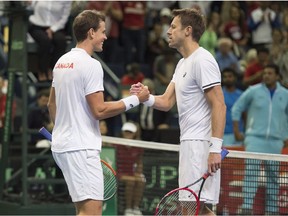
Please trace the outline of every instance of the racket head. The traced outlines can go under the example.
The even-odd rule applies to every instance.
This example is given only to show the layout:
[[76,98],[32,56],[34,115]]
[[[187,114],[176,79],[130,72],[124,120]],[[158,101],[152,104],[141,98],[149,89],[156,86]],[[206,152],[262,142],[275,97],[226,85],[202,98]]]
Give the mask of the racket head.
[[101,163],[103,172],[104,190],[104,196],[103,200],[105,201],[110,199],[116,194],[118,187],[116,172],[108,163],[103,160],[101,160]]
[[[155,211],[155,215],[198,215],[200,208],[200,202],[198,197],[194,191],[190,189],[185,187],[186,188],[178,188],[171,191],[166,194],[160,201],[157,206]],[[183,201],[179,200],[179,196],[183,197]]]

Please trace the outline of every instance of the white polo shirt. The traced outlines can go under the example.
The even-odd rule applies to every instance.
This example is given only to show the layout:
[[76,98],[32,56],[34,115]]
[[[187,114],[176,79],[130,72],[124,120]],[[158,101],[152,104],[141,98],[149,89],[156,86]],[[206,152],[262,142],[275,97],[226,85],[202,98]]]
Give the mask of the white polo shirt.
[[210,140],[211,134],[211,110],[204,95],[204,90],[217,85],[221,85],[221,75],[219,67],[215,59],[211,54],[211,53],[201,47],[200,47],[195,51],[186,59],[182,58],[177,65],[172,80],[175,84],[175,90],[177,102],[177,106],[179,115],[179,122],[181,134],[180,135],[180,141],[185,140],[197,139],[202,140]]
[[86,95],[100,91],[104,91],[103,82],[103,70],[100,63],[89,55],[85,50],[78,48],[73,48],[72,50],[61,57],[56,64],[53,71],[53,81],[51,86],[55,88],[56,100],[56,117],[52,135],[52,143],[51,150],[55,152],[62,152],[85,149],[94,149],[101,150],[101,145],[102,141],[99,126],[99,121],[95,119],[91,112],[88,104],[86,100]]

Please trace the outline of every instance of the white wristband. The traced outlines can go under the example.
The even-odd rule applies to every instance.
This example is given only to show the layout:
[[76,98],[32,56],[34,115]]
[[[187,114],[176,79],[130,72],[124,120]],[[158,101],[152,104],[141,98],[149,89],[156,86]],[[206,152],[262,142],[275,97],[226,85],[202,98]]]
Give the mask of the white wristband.
[[210,141],[210,145],[209,152],[217,153],[221,153],[221,149],[223,141],[222,139],[214,137],[211,137]]
[[139,102],[140,104],[138,97],[136,95],[132,95],[130,96],[129,96],[125,98],[121,99],[124,103],[126,107],[125,111],[127,111],[139,105]]
[[152,96],[150,93],[149,98],[147,101],[143,102],[143,104],[149,107],[153,106],[155,102],[155,98],[153,94]]

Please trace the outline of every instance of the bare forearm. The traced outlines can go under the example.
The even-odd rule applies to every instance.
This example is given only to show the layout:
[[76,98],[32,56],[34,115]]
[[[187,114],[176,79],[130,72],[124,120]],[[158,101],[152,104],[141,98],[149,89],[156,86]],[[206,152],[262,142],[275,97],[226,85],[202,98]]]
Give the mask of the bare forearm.
[[215,106],[216,107],[212,109],[212,137],[223,138],[224,131],[226,120],[226,108],[225,104],[220,104],[219,102],[219,104]]

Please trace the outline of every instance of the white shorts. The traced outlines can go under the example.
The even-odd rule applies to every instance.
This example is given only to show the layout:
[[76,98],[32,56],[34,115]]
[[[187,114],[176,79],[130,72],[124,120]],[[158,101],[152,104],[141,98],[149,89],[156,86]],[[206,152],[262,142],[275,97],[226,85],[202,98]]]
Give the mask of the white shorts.
[[[184,140],[186,141],[181,141],[180,145],[179,158],[179,187],[184,187],[192,183],[200,178],[203,174],[207,172],[208,168],[209,143],[209,141],[196,140]],[[207,178],[202,190],[200,200],[207,203],[216,204],[219,202],[220,186],[220,169],[217,172]],[[198,183],[190,188],[198,195],[201,183]],[[188,199],[181,198],[182,201],[192,201]]]
[[72,151],[60,153],[52,152],[53,157],[55,161],[59,167],[62,171],[64,177],[71,197],[73,202],[77,202],[89,199],[98,200],[103,200],[104,190],[103,179],[103,175],[101,163],[100,158],[100,150],[80,150],[78,151]]

